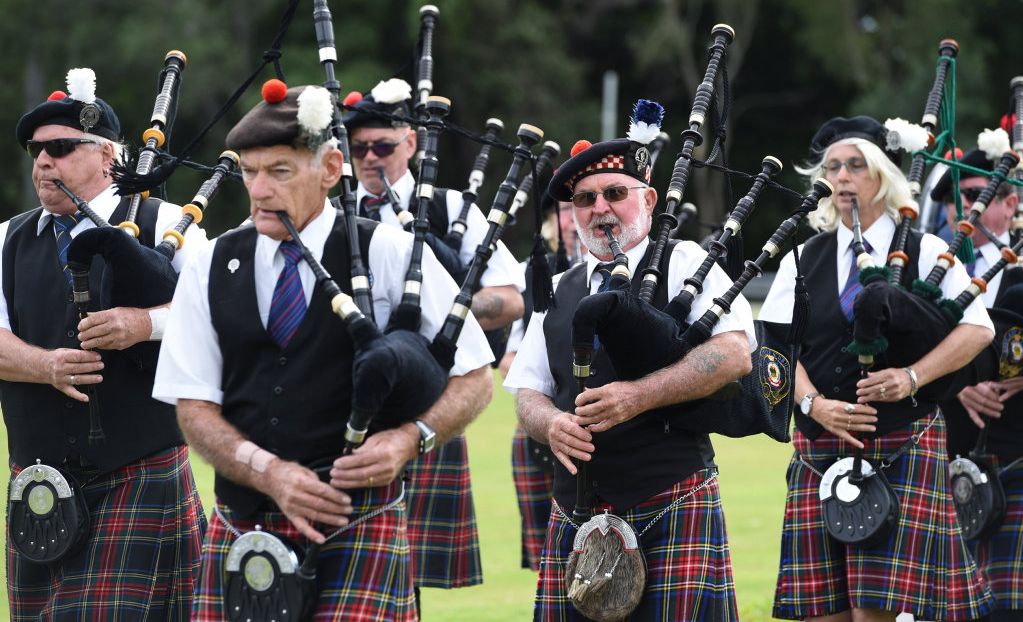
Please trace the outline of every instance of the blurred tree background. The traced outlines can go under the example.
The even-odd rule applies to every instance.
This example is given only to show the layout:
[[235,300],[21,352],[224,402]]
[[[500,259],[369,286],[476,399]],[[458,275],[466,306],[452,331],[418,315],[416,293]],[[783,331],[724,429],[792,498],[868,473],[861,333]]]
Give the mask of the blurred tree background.
[[[994,127],[1009,105],[1009,79],[1023,72],[1023,50],[1017,43],[1023,8],[1020,0],[830,0],[432,0],[441,10],[435,41],[434,93],[452,98],[451,122],[481,133],[488,116],[505,120],[507,143],[520,122],[536,124],[567,153],[577,138],[599,140],[602,75],[610,69],[620,74],[618,135],[623,134],[630,105],[639,96],[659,100],[667,109],[664,129],[672,136],[655,173],[655,185],[663,197],[696,87],[704,72],[712,25],[724,21],[738,33],[728,52],[728,73],[733,100],[726,130],[729,166],[755,174],[764,155],[778,156],[787,167],[777,180],[794,189],[805,188],[792,166],[805,160],[808,141],[822,121],[837,115],[869,114],[881,119],[897,116],[918,122],[934,74],[939,40],[950,36],[960,43],[956,134],[963,145],[972,146],[980,129]],[[164,54],[178,48],[188,55],[170,147],[172,153],[189,142],[259,63],[280,25],[286,0],[87,0],[0,0],[0,38],[8,51],[0,75],[9,88],[0,92],[0,123],[9,138],[0,145],[7,172],[0,181],[0,220],[38,205],[29,179],[30,161],[12,138],[17,118],[63,84],[68,67],[94,67],[98,76],[97,94],[111,103],[120,116],[126,141],[137,146],[149,119]],[[403,0],[331,1],[339,58],[337,69],[343,92],[371,89],[379,80],[397,76],[412,82],[420,3]],[[323,82],[312,24],[312,0],[302,1],[284,41],[281,65],[289,84]],[[721,174],[703,169],[692,177],[685,197],[698,204],[703,222],[721,223],[729,200]],[[462,189],[479,145],[450,135],[442,139],[440,185]],[[223,147],[225,133],[259,98],[257,86],[274,74],[268,66],[243,98],[205,138],[192,159],[212,164]],[[746,236],[747,252],[754,252],[795,202],[780,192],[765,191]],[[213,201],[205,225],[213,236],[240,222],[248,212],[243,187],[233,182]],[[205,176],[182,168],[168,183],[167,199],[187,203]],[[495,151],[480,200],[488,207],[510,158]],[[509,244],[520,255],[529,247],[529,226],[509,230]],[[734,202],[749,183],[736,179],[731,193]],[[696,155],[705,156],[709,140]]]

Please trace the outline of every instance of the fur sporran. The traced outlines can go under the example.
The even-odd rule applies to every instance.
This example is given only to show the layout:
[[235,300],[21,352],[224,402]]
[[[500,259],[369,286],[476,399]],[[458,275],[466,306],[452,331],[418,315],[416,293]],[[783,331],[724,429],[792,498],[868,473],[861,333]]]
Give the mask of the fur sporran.
[[570,602],[581,614],[597,622],[615,622],[627,618],[640,602],[646,582],[646,566],[636,533],[626,521],[615,515],[604,513],[595,516],[579,527],[567,565],[565,579],[565,586]]
[[949,468],[953,501],[964,538],[968,540],[988,537],[998,529],[1005,517],[1006,503],[1005,493],[996,469],[989,462],[972,453],[969,458],[958,457],[949,464]]
[[854,473],[854,457],[846,457],[837,461],[824,473],[819,489],[819,497],[822,503],[825,526],[831,537],[844,544],[868,547],[879,543],[887,537],[899,519],[899,504],[898,499],[882,471],[874,469],[868,461],[862,460],[860,474]]
[[300,569],[302,550],[288,542],[285,538],[263,531],[257,526],[256,530],[243,534],[231,545],[225,562],[226,584],[224,605],[228,620],[232,622],[245,622],[259,620],[275,620],[279,622],[297,622],[307,619],[316,605],[317,595],[315,582],[302,576]]
[[81,491],[71,478],[55,468],[41,463],[38,459],[36,464],[23,469],[12,482],[8,508],[10,540],[20,555],[30,561],[43,564],[57,561],[87,540],[90,524],[87,506]]

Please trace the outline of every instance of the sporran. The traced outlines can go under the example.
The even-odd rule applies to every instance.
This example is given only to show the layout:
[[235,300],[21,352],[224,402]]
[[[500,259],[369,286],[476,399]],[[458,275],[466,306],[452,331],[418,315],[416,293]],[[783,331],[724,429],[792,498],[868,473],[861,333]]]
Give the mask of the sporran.
[[997,470],[987,457],[986,448],[987,427],[979,432],[976,446],[970,451],[968,459],[958,456],[949,465],[949,471],[953,501],[963,535],[966,540],[984,539],[996,532],[1005,518],[1006,506],[1006,496]]
[[569,601],[580,613],[597,622],[612,622],[624,619],[637,607],[642,597],[646,581],[646,566],[636,533],[630,525],[620,517],[606,512],[595,516],[579,527],[566,568],[565,585]]
[[8,508],[10,539],[17,552],[29,561],[45,564],[59,560],[86,540],[90,529],[89,515],[83,494],[72,478],[54,467],[43,464],[37,459],[36,464],[23,469],[14,479],[11,485]]
[[884,540],[897,522],[899,517],[899,503],[893,489],[881,470],[876,470],[867,460],[861,460],[861,469],[857,472],[854,465],[856,458],[846,457],[835,462],[823,475],[819,490],[825,526],[831,537],[844,544],[870,547]]
[[315,606],[317,592],[315,580],[300,572],[304,551],[286,538],[264,531],[257,525],[255,530],[241,535],[230,547],[225,564],[226,577],[225,606],[229,621],[244,622],[252,620],[276,620],[280,622],[296,622],[307,618]]

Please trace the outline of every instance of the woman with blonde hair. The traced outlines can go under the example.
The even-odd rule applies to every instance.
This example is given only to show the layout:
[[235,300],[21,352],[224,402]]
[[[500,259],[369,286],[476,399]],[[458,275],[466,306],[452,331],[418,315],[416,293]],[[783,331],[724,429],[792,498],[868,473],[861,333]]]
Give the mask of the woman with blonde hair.
[[[857,264],[852,249],[852,209],[857,203],[865,247],[876,265],[884,265],[896,235],[897,208],[912,201],[908,183],[898,167],[898,155],[887,152],[886,128],[871,117],[833,118],[822,126],[811,142],[809,164],[800,170],[812,182],[823,177],[836,188],[810,217],[811,223],[820,232],[799,248],[799,259],[813,310],[796,367],[795,390],[799,405],[793,437],[794,453],[787,472],[788,490],[773,615],[778,618],[833,622],[894,620],[898,612],[910,612],[920,620],[971,620],[988,614],[990,594],[962,540],[948,486],[945,425],[937,405],[916,395],[919,388],[966,364],[993,338],[993,327],[981,304],[971,304],[960,323],[938,347],[906,368],[886,368],[883,359],[863,378],[855,355],[845,348],[852,340],[853,304],[860,289]],[[889,482],[898,506],[898,517],[869,541],[849,544],[828,533],[821,498],[822,479],[836,461],[858,452]],[[759,316],[762,321],[790,322],[797,267],[791,252],[784,259]],[[927,275],[945,244],[934,236],[911,231],[906,251],[912,259],[904,270],[902,285],[908,288],[914,278]],[[963,267],[955,266],[941,285],[945,296],[954,298],[970,281]],[[857,501],[861,491],[852,479],[836,496],[843,503]]]

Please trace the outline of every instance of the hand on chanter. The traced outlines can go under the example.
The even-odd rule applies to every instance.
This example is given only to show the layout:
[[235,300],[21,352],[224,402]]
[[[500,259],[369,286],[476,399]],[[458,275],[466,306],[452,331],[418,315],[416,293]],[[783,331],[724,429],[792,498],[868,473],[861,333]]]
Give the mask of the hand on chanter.
[[641,396],[636,394],[636,384],[627,382],[613,382],[599,387],[586,389],[576,397],[575,403],[576,407],[575,413],[578,424],[592,432],[604,432],[635,417],[642,411],[638,410]]
[[330,484],[336,488],[348,490],[389,485],[401,473],[406,463],[418,455],[419,433],[414,424],[406,424],[399,427],[374,433],[368,437],[364,444],[356,449],[349,455],[336,459],[330,472]]
[[50,384],[60,392],[78,401],[87,402],[88,396],[77,389],[76,385],[88,385],[103,382],[100,373],[104,366],[99,353],[67,348],[59,348],[54,350],[47,351],[43,363],[43,375],[46,383]]
[[122,350],[149,339],[152,333],[152,322],[148,310],[128,307],[117,307],[91,313],[78,324],[79,336],[83,349],[88,350],[104,349],[109,350]]
[[877,371],[868,372],[867,377],[857,381],[857,401],[861,404],[866,404],[872,402],[897,402],[909,397],[912,389],[912,382],[909,375],[903,368],[888,368]]
[[856,404],[819,397],[813,400],[810,417],[834,435],[857,448],[863,448],[863,443],[853,436],[853,432],[872,432],[876,431],[877,411],[873,407],[863,404]]
[[574,475],[578,472],[572,461],[573,458],[589,462],[596,447],[592,444],[592,434],[580,424],[578,417],[567,412],[563,412],[549,419],[547,434],[548,443],[556,458],[563,464],[570,474]]
[[998,383],[988,381],[971,386],[967,386],[958,393],[958,398],[972,421],[981,429],[987,426],[984,417],[999,418],[1004,407],[1000,397],[1001,393]]
[[325,535],[313,527],[317,523],[337,528],[347,525],[353,509],[351,499],[346,493],[321,481],[315,472],[295,462],[275,459],[268,466],[266,472],[266,492],[301,534],[320,545],[325,541]]

